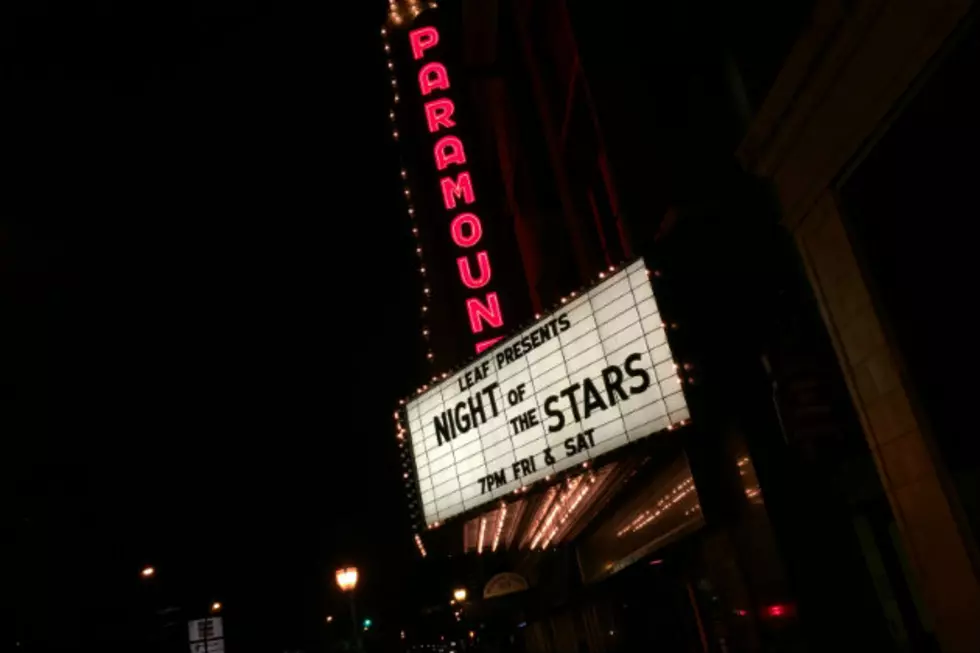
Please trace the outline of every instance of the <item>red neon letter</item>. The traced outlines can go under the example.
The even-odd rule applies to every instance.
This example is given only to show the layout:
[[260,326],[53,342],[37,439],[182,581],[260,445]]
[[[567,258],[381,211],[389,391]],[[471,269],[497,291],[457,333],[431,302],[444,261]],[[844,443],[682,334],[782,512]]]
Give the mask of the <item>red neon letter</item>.
[[452,115],[454,111],[454,105],[451,99],[446,98],[442,98],[425,103],[424,107],[429,131],[433,133],[437,131],[440,127],[444,127],[448,129],[454,127],[456,123],[452,119]]
[[443,170],[451,164],[464,164],[466,160],[462,142],[455,136],[446,136],[437,141],[434,147],[434,153],[437,170]]
[[470,176],[468,172],[463,172],[458,175],[455,181],[450,177],[441,178],[440,182],[445,206],[447,210],[456,208],[456,198],[462,198],[466,204],[472,204],[475,200],[475,196],[473,190]]
[[481,333],[484,327],[483,320],[492,328],[500,328],[503,324],[503,318],[498,297],[496,292],[491,292],[486,295],[487,305],[481,304],[480,300],[476,298],[470,298],[466,300],[466,306],[471,328],[474,333]]
[[419,81],[421,92],[423,96],[430,94],[433,90],[440,89],[444,90],[449,88],[449,83],[448,74],[445,67],[441,63],[435,62],[430,62],[421,68],[419,75]]
[[479,279],[474,278],[468,258],[464,256],[457,258],[457,264],[462,282],[467,288],[476,289],[483,287],[490,281],[492,274],[488,255],[486,251],[481,251],[476,254],[479,270]]
[[424,51],[433,47],[439,43],[439,36],[437,30],[433,27],[425,27],[410,31],[409,36],[413,55],[415,60],[421,59],[424,55]]
[[[457,246],[465,248],[471,247],[477,243],[482,236],[482,224],[479,218],[473,213],[462,213],[452,220],[450,227],[453,241]],[[469,235],[464,234],[464,227],[468,227]]]
[[489,348],[505,336],[498,336],[475,344],[476,353],[478,354]]

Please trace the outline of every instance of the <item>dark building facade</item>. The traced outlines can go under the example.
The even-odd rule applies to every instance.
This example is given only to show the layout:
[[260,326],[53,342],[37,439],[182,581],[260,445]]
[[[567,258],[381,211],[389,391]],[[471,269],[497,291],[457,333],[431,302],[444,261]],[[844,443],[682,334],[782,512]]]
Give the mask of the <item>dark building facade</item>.
[[[967,178],[977,167],[967,154],[977,135],[968,82],[978,73],[976,13],[969,2],[919,3],[686,3],[639,7],[556,0],[500,0],[496,2],[395,3],[386,30],[404,30],[430,13],[447,12],[446,27],[461,34],[457,76],[472,104],[472,130],[494,178],[506,256],[517,321],[547,309],[607,267],[641,254],[656,270],[654,285],[686,376],[693,424],[629,451],[582,477],[596,489],[572,509],[555,507],[576,493],[575,479],[538,489],[468,521],[421,535],[431,556],[454,553],[453,573],[479,588],[497,572],[518,572],[530,581],[530,591],[473,605],[473,617],[533,651],[618,651],[639,645],[689,651],[824,650],[839,646],[882,651],[980,651],[977,533],[977,456],[967,432],[970,385],[962,380],[975,356],[966,310],[972,272],[963,218],[974,204]],[[565,524],[546,548],[535,545],[541,521],[554,513]],[[946,341],[948,354],[938,356],[935,343]]]

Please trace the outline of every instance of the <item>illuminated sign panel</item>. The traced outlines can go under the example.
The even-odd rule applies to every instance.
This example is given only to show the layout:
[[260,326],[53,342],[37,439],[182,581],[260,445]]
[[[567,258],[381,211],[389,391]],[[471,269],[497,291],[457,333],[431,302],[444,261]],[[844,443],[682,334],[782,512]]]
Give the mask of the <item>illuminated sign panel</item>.
[[408,430],[425,521],[430,525],[479,506],[523,486],[686,420],[689,412],[644,262],[640,259],[510,339],[505,340],[455,374],[407,403]]
[[[504,328],[504,318],[497,292],[487,287],[492,278],[492,269],[488,251],[480,246],[483,230],[481,218],[469,208],[476,199],[463,142],[455,132],[455,106],[452,99],[441,94],[450,89],[450,81],[446,66],[438,60],[438,54],[431,51],[440,43],[440,31],[434,26],[424,26],[410,31],[408,35],[413,59],[419,63],[418,86],[424,101],[423,107],[427,130],[438,137],[432,149],[435,168],[440,174],[439,183],[444,207],[450,218],[446,220],[446,229],[458,251],[456,262],[460,283],[470,291],[464,304],[471,332],[479,338],[475,345],[476,353],[486,350],[502,337],[488,332]],[[473,273],[474,259],[478,271]]]
[[427,356],[437,369],[447,369],[492,346],[530,313],[529,298],[522,265],[504,264],[520,258],[513,217],[501,173],[500,148],[487,102],[493,86],[473,68],[461,3],[448,3],[444,6],[393,7],[388,26],[381,31],[392,85],[391,132],[398,144],[403,190],[423,284],[422,333],[427,340]]

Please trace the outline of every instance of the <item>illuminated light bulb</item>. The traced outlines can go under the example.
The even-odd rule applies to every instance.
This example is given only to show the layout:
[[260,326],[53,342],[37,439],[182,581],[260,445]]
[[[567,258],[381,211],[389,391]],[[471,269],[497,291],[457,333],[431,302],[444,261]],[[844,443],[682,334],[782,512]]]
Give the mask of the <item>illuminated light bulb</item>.
[[390,46],[387,44],[385,44],[384,48],[385,52],[390,52]]
[[408,213],[410,216],[414,216],[414,209],[413,207],[409,207],[408,209]]
[[412,228],[412,231],[413,235],[418,235],[418,229],[416,228]]
[[600,280],[605,278],[605,274],[604,272],[600,272],[598,276]]
[[420,268],[420,273],[424,274],[423,275],[426,273],[426,269],[424,266]]
[[610,265],[608,269],[610,273],[611,272],[615,271],[615,266],[611,265]]
[[540,319],[540,317],[541,317],[539,313],[535,313],[535,319]]
[[422,252],[421,246],[416,248],[416,253],[419,254],[423,253]]
[[392,79],[391,82],[392,87],[395,88],[397,87],[397,81],[394,79]]
[[397,103],[400,101],[400,97],[399,94],[395,93],[393,97],[394,102]]
[[424,292],[425,294],[429,294],[430,293],[430,289],[428,288],[424,288]]
[[564,297],[562,297],[560,301],[562,303],[560,304],[565,304],[567,301],[568,300]]
[[[401,176],[403,179],[407,178],[407,171],[404,169],[403,168],[400,172]],[[392,112],[392,115],[394,115],[394,112]]]
[[426,312],[427,310],[427,306],[423,306],[422,309],[423,312]]
[[387,31],[383,26],[381,29],[381,33],[383,36],[387,35]]
[[408,473],[404,473],[403,476],[406,480],[407,479],[409,478],[409,474]]
[[571,297],[575,297],[577,292],[573,291],[570,293]]
[[389,116],[391,120],[395,120],[396,115],[394,111],[390,111]]
[[[487,521],[485,517],[480,520],[478,543],[477,550],[478,555],[482,555],[483,547],[483,542],[487,525]],[[465,594],[464,597],[458,600],[465,600]]]
[[388,68],[392,70],[393,70],[394,66],[393,62],[389,61],[388,64]]
[[424,334],[422,335],[428,336],[429,334],[429,333],[428,329],[424,329],[422,333]]
[[396,141],[399,137],[399,133],[397,130],[393,130],[393,137]]

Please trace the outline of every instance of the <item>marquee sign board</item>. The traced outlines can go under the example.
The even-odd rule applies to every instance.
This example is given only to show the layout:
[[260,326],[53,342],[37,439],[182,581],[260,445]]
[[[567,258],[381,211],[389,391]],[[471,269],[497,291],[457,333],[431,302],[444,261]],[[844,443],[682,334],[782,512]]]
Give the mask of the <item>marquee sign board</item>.
[[487,503],[542,478],[586,462],[612,450],[665,429],[688,418],[688,408],[645,265],[641,258],[542,318],[516,336],[502,341],[465,367],[407,403],[407,426],[424,518],[429,526]]

